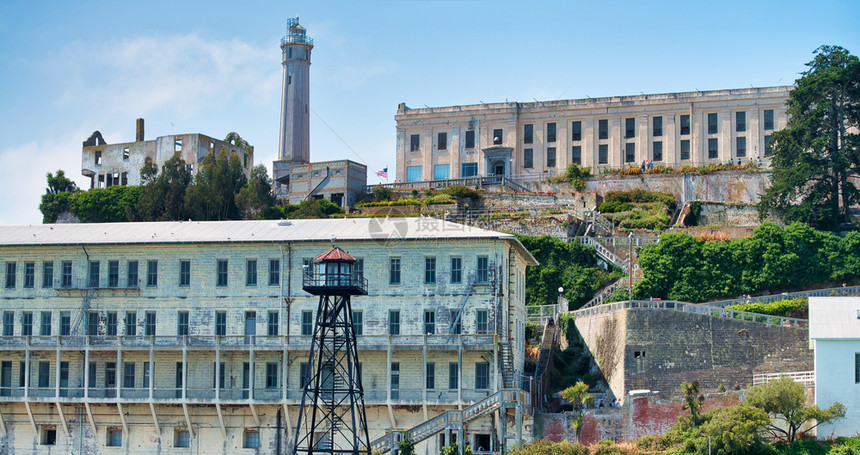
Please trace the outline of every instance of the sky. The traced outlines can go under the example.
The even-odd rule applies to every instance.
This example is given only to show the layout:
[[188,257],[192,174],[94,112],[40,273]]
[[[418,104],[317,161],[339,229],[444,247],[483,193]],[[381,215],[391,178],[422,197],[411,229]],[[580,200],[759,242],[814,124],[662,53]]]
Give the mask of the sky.
[[221,139],[234,130],[255,147],[255,164],[264,164],[270,170],[277,155],[282,71],[280,44],[288,18],[297,16],[314,42],[311,61],[311,161],[350,159],[368,165],[368,183],[377,183],[376,170],[388,167],[392,180],[395,167],[395,114],[399,102],[415,108],[511,101],[524,102],[793,84],[820,44],[839,45],[860,56],[860,4],[857,0],[676,2],[652,1],[357,0],[347,1],[248,1],[244,2],[149,0],[143,2],[2,0],[0,8],[0,144],[0,224],[41,224],[38,206],[46,187],[46,174],[61,169],[82,188],[89,188],[89,179],[80,175],[82,142],[98,129],[108,143],[134,141],[136,117],[145,118],[146,140],[169,134],[200,133]]

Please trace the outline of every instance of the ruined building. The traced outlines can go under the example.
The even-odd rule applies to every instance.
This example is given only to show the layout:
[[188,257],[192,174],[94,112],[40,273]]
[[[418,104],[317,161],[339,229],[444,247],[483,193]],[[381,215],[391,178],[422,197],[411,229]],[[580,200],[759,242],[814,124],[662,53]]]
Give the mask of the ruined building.
[[505,176],[524,179],[544,177],[562,171],[571,163],[591,168],[595,174],[602,169],[640,166],[643,161],[651,161],[653,166],[667,165],[677,166],[761,160],[767,165],[769,152],[768,143],[773,132],[785,127],[786,103],[791,86],[611,97],[522,103],[512,102],[416,109],[400,104],[396,113],[397,133],[397,181],[409,182],[475,177]]
[[[146,162],[154,162],[159,168],[177,152],[182,157],[191,173],[195,175],[206,156],[214,152],[216,156],[237,154],[242,163],[245,174],[248,178],[253,167],[254,148],[243,140],[237,145],[196,133],[161,136],[149,141],[144,139],[144,120],[140,117],[136,122],[136,137],[134,142],[107,144],[99,131],[95,131],[87,140],[83,142],[81,174],[91,179],[91,188],[104,188],[116,185],[140,185],[140,171]],[[238,137],[235,133],[229,133],[228,140]]]
[[[311,260],[330,249],[333,240],[357,260],[353,271],[367,280],[367,295],[353,297],[352,304],[371,440],[377,440],[391,430],[405,430],[447,411],[462,409],[464,426],[453,432],[477,448],[496,449],[512,430],[522,431],[523,393],[512,390],[524,367],[525,272],[536,261],[513,236],[428,218],[379,219],[128,223],[15,226],[0,227],[0,260],[5,268],[0,346],[0,446],[8,453],[234,453],[244,450],[286,454],[295,432],[318,298],[304,291],[303,284],[313,280]],[[417,453],[436,454],[455,422],[427,427]]]
[[276,197],[287,199],[290,204],[297,204],[308,198],[328,199],[340,206],[351,205],[356,201],[357,197],[365,192],[367,177],[367,170],[364,164],[346,160],[310,163],[309,131],[310,65],[311,52],[314,46],[312,37],[307,36],[306,29],[299,24],[299,17],[288,19],[287,32],[281,41],[283,71],[281,113],[278,159],[273,162],[274,190]]

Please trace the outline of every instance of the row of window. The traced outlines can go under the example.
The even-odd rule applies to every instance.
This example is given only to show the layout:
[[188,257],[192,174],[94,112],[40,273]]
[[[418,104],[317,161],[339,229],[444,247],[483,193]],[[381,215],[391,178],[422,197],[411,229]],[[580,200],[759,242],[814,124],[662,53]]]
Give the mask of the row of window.
[[[651,137],[663,137],[663,116],[656,116],[651,118]],[[544,143],[553,143],[557,141],[557,123],[551,122],[545,124],[546,132]],[[735,131],[744,133],[747,129],[746,111],[735,112]],[[624,138],[635,138],[637,118],[625,118]],[[707,128],[708,134],[718,134],[718,113],[707,113]],[[571,141],[582,141],[582,121],[571,121]],[[608,119],[598,119],[598,140],[609,139],[609,132]],[[774,110],[764,110],[763,126],[765,131],[774,130]],[[534,142],[534,124],[524,124],[523,129],[523,144],[530,144]],[[680,135],[690,135],[690,114],[681,114],[680,119]],[[448,137],[446,132],[438,132],[437,137],[437,150],[448,150]],[[465,149],[475,149],[475,139],[474,130],[467,130],[465,134]],[[411,134],[410,139],[410,152],[420,152],[420,134]],[[502,144],[503,134],[503,129],[493,129],[493,145]]]
[[[101,261],[92,260],[88,262],[86,286],[90,288],[108,287],[116,288],[121,287],[120,260],[107,260],[107,282],[103,281]],[[128,260],[125,271],[125,287],[134,288],[138,287],[139,275],[139,260]],[[69,288],[74,286],[72,260],[60,262],[60,288]],[[16,289],[18,281],[18,262],[8,260],[5,264],[5,288]],[[54,288],[54,261],[42,261],[41,288]],[[147,260],[146,265],[146,287],[158,287],[159,260]],[[23,288],[34,288],[36,281],[36,262],[28,261],[23,263]],[[216,262],[216,287],[228,287],[228,260],[219,258]],[[178,282],[180,287],[189,287],[191,282],[191,260],[179,260]],[[246,262],[245,281],[246,286],[256,286],[258,282],[258,260],[249,258]],[[268,286],[280,286],[280,259],[269,259],[268,264]]]
[[[463,281],[463,264],[461,256],[450,257],[449,280],[450,284],[461,284]],[[437,280],[437,259],[435,256],[425,257],[424,270],[424,284],[436,284]],[[487,284],[489,281],[489,264],[487,256],[478,256],[475,280],[475,284]],[[401,268],[402,266],[400,257],[389,257],[389,285],[397,285],[401,284]]]
[[[432,335],[437,333],[437,310],[425,309],[423,317],[423,334]],[[447,333],[452,334],[461,334],[462,324],[462,315],[459,310],[449,309]],[[388,310],[388,335],[401,335],[401,310]],[[314,323],[314,315],[312,310],[303,310],[301,316],[301,335],[306,336],[313,335]],[[487,309],[477,309],[476,314],[476,333],[481,334],[489,333],[489,314]],[[354,309],[351,314],[354,328],[356,335],[363,335],[363,311]]]

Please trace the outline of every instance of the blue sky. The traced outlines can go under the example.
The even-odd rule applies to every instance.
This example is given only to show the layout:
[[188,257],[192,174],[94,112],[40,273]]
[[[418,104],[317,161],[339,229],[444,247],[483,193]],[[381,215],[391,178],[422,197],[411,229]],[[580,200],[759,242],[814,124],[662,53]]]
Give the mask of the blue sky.
[[457,105],[484,102],[545,100],[792,84],[820,44],[838,44],[860,56],[860,1],[700,2],[565,1],[553,2],[454,0],[283,1],[230,3],[213,1],[79,2],[41,2],[6,0],[0,3],[0,158],[0,224],[41,223],[38,204],[45,187],[45,173],[62,169],[86,189],[89,181],[80,175],[81,142],[98,129],[109,143],[134,140],[134,118],[146,118],[146,139],[168,134],[198,132],[220,138],[234,130],[255,146],[255,161],[269,167],[277,152],[281,73],[279,40],[285,32],[286,18],[298,15],[315,43],[311,68],[311,160],[347,158],[366,163],[371,171],[368,182],[378,182],[372,171],[387,166],[393,174],[395,162],[395,111],[401,101],[412,107]]

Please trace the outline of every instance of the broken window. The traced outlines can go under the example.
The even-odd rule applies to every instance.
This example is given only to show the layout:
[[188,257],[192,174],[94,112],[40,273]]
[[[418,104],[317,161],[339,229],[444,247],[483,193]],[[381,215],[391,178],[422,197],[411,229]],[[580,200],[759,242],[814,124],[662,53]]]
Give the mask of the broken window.
[[99,174],[98,177],[98,188],[104,188],[105,186],[105,175],[103,174]]
[[175,148],[175,152],[181,152],[183,148],[183,139],[181,138],[176,138],[174,142]]
[[634,359],[644,359],[645,357],[645,351],[635,351],[634,354]]
[[498,145],[502,144],[503,136],[503,130],[501,129],[494,129],[493,132],[493,143],[494,145]]
[[128,172],[123,172],[121,175],[121,179],[120,184],[123,186],[127,186],[128,184]]
[[129,160],[130,155],[130,151],[128,147],[125,147],[123,150],[123,160],[127,161],[128,160]]
[[102,165],[102,152],[100,151],[96,151],[95,154],[95,165],[97,166]]

